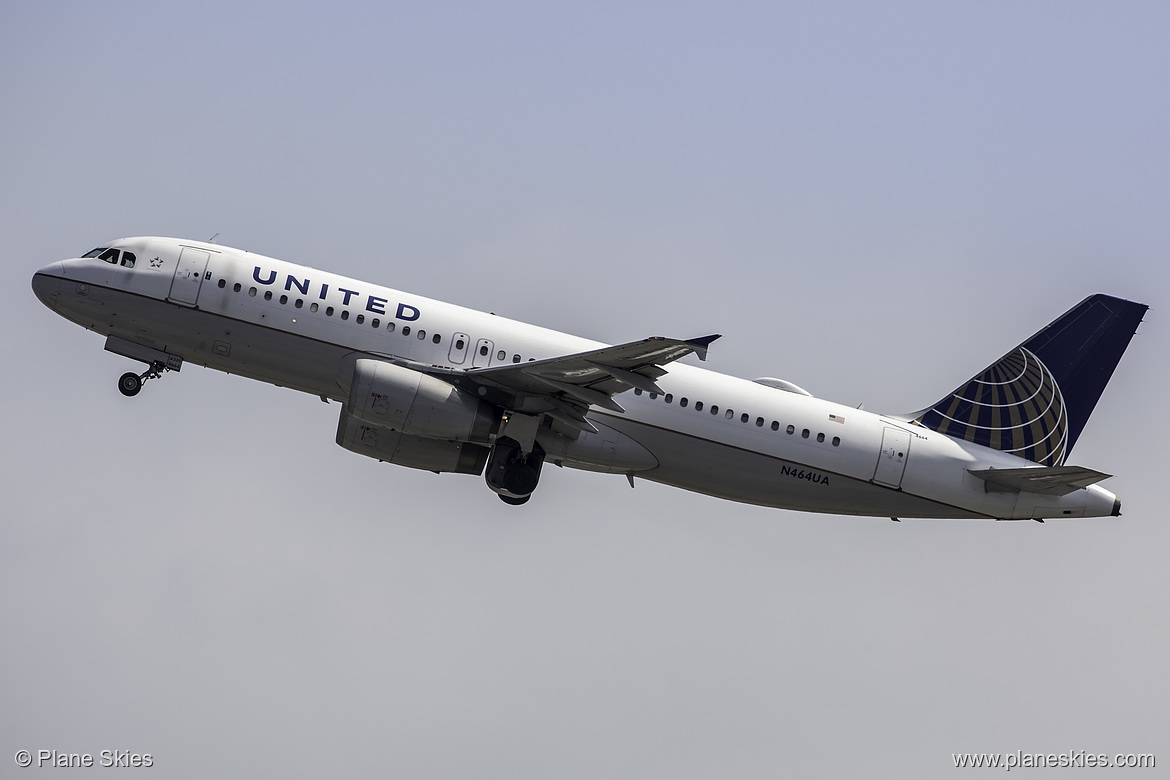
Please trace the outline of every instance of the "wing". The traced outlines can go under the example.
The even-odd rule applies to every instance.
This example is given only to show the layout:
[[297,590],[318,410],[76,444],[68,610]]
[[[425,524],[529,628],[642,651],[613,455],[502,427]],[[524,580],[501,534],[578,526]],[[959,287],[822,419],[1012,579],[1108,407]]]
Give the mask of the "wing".
[[655,393],[664,393],[653,380],[667,373],[661,366],[693,353],[705,360],[707,346],[719,335],[688,341],[657,337],[581,353],[526,363],[470,370],[469,374],[479,381],[537,395],[560,394],[619,412],[624,411],[611,397],[632,387]]
[[594,405],[619,412],[625,411],[612,397],[634,387],[652,393],[664,393],[654,381],[668,372],[663,366],[693,353],[705,361],[708,346],[721,335],[712,335],[703,338],[684,340],[659,337],[526,363],[464,370],[408,364],[412,368],[444,379],[512,412],[530,415],[547,415],[571,428],[574,436],[580,431],[597,431],[584,417],[589,407]]

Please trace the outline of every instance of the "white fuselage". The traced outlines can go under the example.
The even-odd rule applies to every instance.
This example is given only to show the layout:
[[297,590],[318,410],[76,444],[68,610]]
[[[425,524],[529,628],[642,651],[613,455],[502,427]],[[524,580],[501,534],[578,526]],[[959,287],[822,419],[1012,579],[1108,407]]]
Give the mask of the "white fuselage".
[[[240,250],[205,243],[162,238],[133,238],[107,244],[135,253],[133,269],[90,259],[70,259],[42,268],[33,281],[38,296],[55,311],[86,328],[179,356],[189,362],[345,402],[357,357],[393,357],[419,364],[464,369],[538,360],[595,349],[604,344]],[[550,458],[562,465],[627,474],[735,501],[805,511],[894,517],[1003,518],[1106,516],[1114,512],[1115,495],[1095,485],[1062,496],[987,491],[987,484],[967,470],[1028,466],[1016,456],[945,436],[895,417],[872,413],[676,362],[658,382],[665,395],[630,390],[618,396],[625,413],[592,408],[587,417],[607,430],[619,431],[654,457],[625,462],[620,451],[611,459]]]

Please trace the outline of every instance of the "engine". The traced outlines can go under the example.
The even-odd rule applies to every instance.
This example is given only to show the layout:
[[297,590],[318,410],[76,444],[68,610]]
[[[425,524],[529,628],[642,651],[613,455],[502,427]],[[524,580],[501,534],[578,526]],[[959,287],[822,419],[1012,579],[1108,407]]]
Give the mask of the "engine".
[[353,417],[343,408],[340,414],[336,443],[353,452],[395,464],[431,471],[480,475],[483,471],[491,448],[468,442],[447,441],[410,435],[384,427],[366,423]]
[[404,367],[373,359],[358,359],[355,365],[347,408],[350,415],[365,423],[416,437],[483,444],[490,443],[499,428],[501,412],[498,408],[441,380]]

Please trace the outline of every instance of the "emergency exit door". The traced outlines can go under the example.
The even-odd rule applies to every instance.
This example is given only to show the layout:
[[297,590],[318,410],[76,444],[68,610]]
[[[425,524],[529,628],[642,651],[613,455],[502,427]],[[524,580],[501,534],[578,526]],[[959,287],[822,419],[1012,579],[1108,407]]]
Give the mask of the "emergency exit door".
[[491,365],[493,358],[494,344],[492,340],[486,339],[481,339],[477,342],[473,359],[473,367],[486,367]]

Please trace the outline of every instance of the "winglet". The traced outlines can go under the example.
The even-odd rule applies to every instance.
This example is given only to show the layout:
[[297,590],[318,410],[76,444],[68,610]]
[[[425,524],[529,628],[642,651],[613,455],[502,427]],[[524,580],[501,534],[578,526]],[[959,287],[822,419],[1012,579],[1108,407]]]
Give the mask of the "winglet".
[[716,340],[722,337],[721,333],[690,340],[685,342],[694,349],[696,356],[702,361],[706,360],[709,345]]

